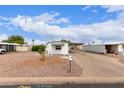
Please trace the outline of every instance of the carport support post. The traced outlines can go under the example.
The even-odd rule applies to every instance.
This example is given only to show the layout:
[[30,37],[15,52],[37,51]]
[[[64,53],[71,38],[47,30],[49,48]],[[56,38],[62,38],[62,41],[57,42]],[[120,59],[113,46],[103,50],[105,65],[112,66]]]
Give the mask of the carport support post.
[[9,52],[9,47],[11,46],[7,45],[7,52]]

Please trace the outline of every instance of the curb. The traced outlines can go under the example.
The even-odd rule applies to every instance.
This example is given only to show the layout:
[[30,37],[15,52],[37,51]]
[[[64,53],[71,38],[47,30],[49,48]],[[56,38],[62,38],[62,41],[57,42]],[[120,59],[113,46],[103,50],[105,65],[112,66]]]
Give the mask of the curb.
[[124,77],[16,77],[12,78],[0,78],[0,85],[27,85],[42,84],[116,84],[116,83],[120,84],[124,84]]

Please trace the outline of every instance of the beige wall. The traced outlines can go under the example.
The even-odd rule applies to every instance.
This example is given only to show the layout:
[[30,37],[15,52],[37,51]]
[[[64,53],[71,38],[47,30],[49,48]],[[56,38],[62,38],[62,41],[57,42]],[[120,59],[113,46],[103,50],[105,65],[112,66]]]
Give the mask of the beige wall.
[[17,46],[16,49],[16,51],[22,51],[26,52],[27,51],[31,51],[31,47],[19,46]]

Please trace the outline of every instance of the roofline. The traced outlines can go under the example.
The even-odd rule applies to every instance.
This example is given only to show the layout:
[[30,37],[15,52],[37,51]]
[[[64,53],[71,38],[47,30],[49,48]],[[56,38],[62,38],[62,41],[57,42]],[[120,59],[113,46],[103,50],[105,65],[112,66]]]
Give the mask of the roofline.
[[48,43],[60,42],[62,42],[67,43],[63,41],[49,41],[51,42],[47,42],[46,46]]
[[92,45],[116,45],[123,44],[124,46],[124,43],[120,43],[122,42],[118,43],[100,43],[96,44],[98,43],[94,44],[96,43],[92,44],[88,44],[85,46]]
[[80,45],[85,44],[85,43],[73,42],[69,43],[72,44],[79,44]]
[[[48,43],[60,42],[62,42],[66,43],[68,42],[60,41],[49,41],[51,42],[47,42],[46,46]],[[71,42],[71,44],[84,44],[86,43],[81,43],[77,42],[79,43],[75,42]]]
[[22,44],[12,43],[8,43],[0,42],[0,46],[1,44],[6,45],[20,45]]

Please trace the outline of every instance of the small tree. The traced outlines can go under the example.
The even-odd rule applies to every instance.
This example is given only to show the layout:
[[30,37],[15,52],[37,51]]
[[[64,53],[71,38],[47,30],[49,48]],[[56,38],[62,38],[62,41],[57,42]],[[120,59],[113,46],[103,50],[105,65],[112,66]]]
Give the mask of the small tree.
[[45,46],[43,45],[41,45],[39,49],[39,53],[41,54],[41,60],[43,60],[44,62],[45,58]]
[[72,41],[62,39],[61,41],[64,42],[68,43],[69,45],[71,42]]

